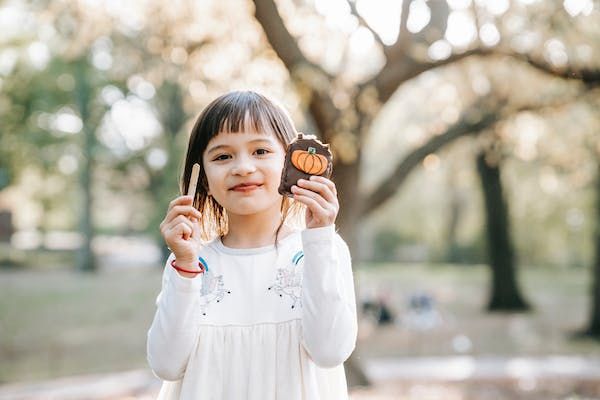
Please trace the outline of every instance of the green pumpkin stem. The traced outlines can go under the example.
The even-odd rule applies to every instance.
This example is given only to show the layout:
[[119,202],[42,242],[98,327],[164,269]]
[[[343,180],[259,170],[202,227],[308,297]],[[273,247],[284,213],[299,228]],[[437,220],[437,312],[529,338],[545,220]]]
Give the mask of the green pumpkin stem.
[[316,154],[316,149],[313,147],[308,147],[308,153],[311,154]]

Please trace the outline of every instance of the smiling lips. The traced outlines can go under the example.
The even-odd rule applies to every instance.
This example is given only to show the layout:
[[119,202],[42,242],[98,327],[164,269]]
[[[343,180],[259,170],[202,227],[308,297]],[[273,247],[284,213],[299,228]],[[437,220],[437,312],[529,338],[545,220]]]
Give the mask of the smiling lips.
[[250,183],[246,183],[240,184],[235,186],[230,189],[231,190],[238,192],[249,192],[254,190],[263,185],[259,183],[249,182]]

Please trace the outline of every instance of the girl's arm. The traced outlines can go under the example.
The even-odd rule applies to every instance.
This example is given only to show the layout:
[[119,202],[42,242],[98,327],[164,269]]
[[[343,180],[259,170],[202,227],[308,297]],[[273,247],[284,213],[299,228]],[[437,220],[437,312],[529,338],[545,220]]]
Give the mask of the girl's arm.
[[354,350],[357,336],[357,320],[355,294],[350,253],[345,242],[334,230],[334,224],[324,227],[307,229],[302,232],[302,237],[304,252],[304,265],[302,295],[302,311],[303,345],[314,362],[321,367],[333,367],[343,363]]
[[197,319],[195,314],[198,310],[197,301],[200,295],[201,277],[185,278],[169,265],[175,257],[172,253],[168,259],[163,274],[162,289],[156,300],[157,310],[147,336],[147,359],[150,366],[156,376],[164,380],[172,381],[181,379],[184,374],[190,354],[196,342],[198,335]]

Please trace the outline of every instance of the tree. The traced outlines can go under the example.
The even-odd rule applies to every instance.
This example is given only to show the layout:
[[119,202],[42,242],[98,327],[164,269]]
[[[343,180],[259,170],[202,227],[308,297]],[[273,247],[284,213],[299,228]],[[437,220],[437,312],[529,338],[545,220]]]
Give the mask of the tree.
[[[334,75],[304,55],[299,45],[300,40],[289,32],[274,0],[254,0],[256,18],[261,25],[270,44],[290,73],[304,97],[317,130],[324,141],[332,143],[335,157],[334,176],[337,186],[341,205],[338,226],[354,254],[358,251],[356,223],[392,197],[397,192],[407,176],[427,155],[439,150],[458,137],[480,132],[496,123],[506,113],[500,108],[474,106],[464,110],[459,120],[402,159],[391,174],[369,193],[362,193],[356,190],[360,181],[361,148],[365,138],[369,133],[372,121],[401,85],[426,71],[477,56],[509,55],[512,59],[520,60],[537,69],[553,74],[578,79],[589,85],[597,81],[597,71],[563,65],[550,65],[531,52],[515,52],[509,47],[510,35],[501,35],[496,44],[484,45],[478,35],[476,46],[433,59],[422,55],[442,38],[447,26],[450,10],[446,2],[428,2],[431,16],[429,25],[419,34],[409,34],[408,23],[412,1],[403,1],[397,38],[393,44],[387,44],[359,13],[354,2],[348,2],[349,8],[364,28],[370,30],[383,55],[383,65],[371,76],[361,81],[353,81],[346,76],[343,62]],[[502,233],[506,245],[503,251],[489,250],[501,257],[509,255],[509,232],[505,229]],[[496,172],[488,169],[480,163],[480,170],[484,177],[482,183],[488,188],[489,177],[497,176]],[[494,207],[502,193],[487,193],[487,207]],[[473,13],[478,27],[482,10],[476,8]],[[491,218],[488,230],[496,228],[495,219]],[[563,22],[568,16],[563,13],[555,18]],[[362,384],[365,376],[351,376]],[[494,280],[491,288],[499,288],[500,281]],[[357,371],[352,358],[350,371]],[[548,7],[545,12],[556,12],[556,8]],[[509,273],[509,280],[515,281],[515,276]],[[498,177],[491,186],[498,186]],[[493,292],[492,299],[501,293]],[[496,300],[491,305],[500,306]],[[503,218],[506,227],[506,212]],[[496,29],[493,23],[489,29]],[[494,273],[493,278],[501,277]]]
[[[181,87],[172,81],[166,80],[159,89],[158,104],[158,111],[160,120],[165,128],[167,153],[167,162],[164,168],[151,174],[151,186],[155,204],[158,206],[157,211],[152,219],[151,226],[159,226],[160,222],[164,217],[164,210],[168,209],[168,204],[177,186],[177,182],[175,178],[178,174],[180,156],[183,152],[178,144],[177,137],[182,131],[188,116],[185,111],[183,105],[183,97]],[[156,240],[160,244],[164,260],[168,257],[170,251],[164,244],[162,237],[157,237]],[[160,233],[156,231],[157,236]]]
[[[444,59],[432,60],[422,56],[423,44],[427,45],[443,36],[450,11],[445,2],[431,2],[431,23],[418,35],[411,34],[407,26],[411,1],[403,1],[398,35],[393,45],[387,45],[359,14],[354,3],[349,2],[350,9],[373,34],[382,50],[385,61],[377,73],[363,81],[350,81],[344,76],[346,65],[341,64],[337,75],[333,75],[307,58],[300,49],[297,38],[289,32],[275,2],[271,0],[255,0],[255,16],[263,28],[269,42],[290,73],[300,92],[305,94],[308,109],[318,131],[325,141],[332,143],[336,154],[334,175],[343,203],[338,221],[341,231],[351,244],[351,248],[356,251],[356,233],[352,226],[359,216],[363,218],[395,194],[410,168],[401,168],[400,164],[416,165],[433,149],[439,149],[460,132],[476,131],[486,126],[486,120],[479,110],[457,124],[448,127],[447,132],[453,134],[439,136],[444,138],[431,143],[430,147],[413,153],[400,162],[394,172],[369,194],[355,191],[356,184],[360,179],[361,146],[369,132],[372,120],[401,85],[424,72],[476,56],[508,55],[544,72],[590,82],[597,82],[598,70],[565,66],[558,69],[531,55],[507,50],[508,46],[502,42],[493,47],[481,45],[451,54]],[[341,101],[337,98],[353,99],[355,101]],[[465,110],[464,116],[473,110]]]
[[87,60],[83,57],[75,61],[75,88],[74,93],[75,97],[74,102],[76,104],[82,123],[82,130],[83,138],[82,151],[83,155],[82,166],[80,173],[80,184],[83,192],[80,211],[80,231],[83,237],[83,242],[78,252],[77,265],[78,269],[84,271],[95,271],[97,267],[96,263],[96,259],[91,247],[92,239],[94,235],[94,229],[92,224],[93,218],[92,173],[95,162],[95,149],[97,146],[95,131],[98,124],[93,122],[92,115],[92,99],[94,95],[94,88],[90,85],[91,77]]
[[491,296],[488,306],[488,310],[507,310],[518,311],[530,308],[522,296],[517,285],[514,250],[511,240],[509,225],[509,215],[500,175],[500,161],[498,155],[491,151],[482,151],[477,157],[477,168],[481,182],[485,202],[486,220],[486,231],[488,239],[488,247],[489,261],[493,276],[492,281]]
[[593,261],[592,270],[591,299],[591,304],[589,316],[589,321],[587,327],[583,333],[590,336],[600,339],[600,164],[599,164],[596,182],[596,209],[595,224],[596,228],[595,239],[595,256]]

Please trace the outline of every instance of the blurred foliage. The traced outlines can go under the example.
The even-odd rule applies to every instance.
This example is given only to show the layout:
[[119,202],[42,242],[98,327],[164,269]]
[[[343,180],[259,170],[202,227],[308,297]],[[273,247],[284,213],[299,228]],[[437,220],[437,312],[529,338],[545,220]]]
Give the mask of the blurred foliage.
[[[297,81],[319,79],[310,68],[289,75],[267,43],[252,14],[252,3],[239,1],[166,3],[158,1],[111,3],[65,0],[28,2],[7,1],[0,4],[0,20],[6,22],[0,48],[0,206],[13,209],[17,230],[77,230],[81,187],[77,176],[84,161],[82,116],[77,106],[75,89],[78,68],[83,68],[92,93],[89,125],[97,141],[92,151],[94,222],[96,232],[119,234],[150,234],[158,239],[157,227],[168,201],[178,194],[178,179],[191,122],[205,104],[217,95],[229,89],[254,88],[278,98],[290,110],[300,130],[312,125],[303,112],[308,100]],[[395,164],[381,161],[381,154],[396,160],[457,120],[466,106],[488,93],[516,104],[547,103],[566,98],[564,105],[517,113],[477,139],[481,142],[499,139],[518,255],[525,264],[583,265],[592,257],[593,199],[591,184],[598,157],[598,96],[582,97],[576,84],[541,73],[514,59],[495,55],[467,59],[461,63],[423,73],[401,87],[376,117],[364,144],[359,191],[373,188]],[[372,249],[368,256],[394,259],[394,241],[421,243],[427,250],[427,260],[455,259],[462,262],[479,262],[482,253],[481,202],[474,170],[474,147],[460,140],[424,160],[423,167],[412,174],[402,192],[371,216],[360,232]],[[560,66],[572,61],[584,66],[600,65],[594,46],[600,30],[597,5],[568,8],[560,2],[515,2],[508,9],[482,2],[452,2],[454,19],[474,13],[483,39],[498,36],[508,44]],[[342,88],[357,84],[381,67],[381,50],[376,37],[348,12],[334,19],[339,10],[325,2],[277,2],[306,57],[340,74],[331,87],[336,104],[343,109],[352,100]],[[387,40],[395,35],[360,1],[365,19]],[[450,240],[448,199],[455,197],[459,206],[455,234]],[[415,56],[427,59],[429,39],[415,34]],[[340,122],[340,135],[356,126],[355,115],[349,112]],[[365,96],[357,100],[362,108],[377,107],[376,99]],[[337,148],[342,154],[347,142],[340,138]]]

